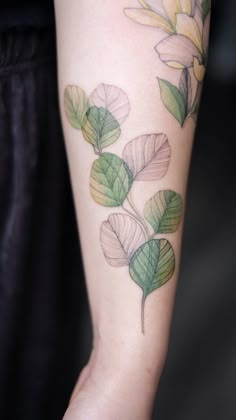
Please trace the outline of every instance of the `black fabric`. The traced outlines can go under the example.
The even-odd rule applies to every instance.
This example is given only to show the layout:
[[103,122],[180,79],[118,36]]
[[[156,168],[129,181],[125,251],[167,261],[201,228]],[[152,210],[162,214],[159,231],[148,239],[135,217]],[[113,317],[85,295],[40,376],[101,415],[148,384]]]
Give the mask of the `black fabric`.
[[0,38],[0,420],[50,420],[62,418],[78,367],[76,351],[77,320],[81,318],[81,311],[84,288],[80,281],[82,275],[76,227],[58,107],[56,72],[54,30],[47,27],[40,29],[26,27],[22,29],[13,29],[1,33]]
[[52,0],[39,0],[41,1],[33,0],[1,0],[0,5],[0,27],[1,31],[8,29],[23,27],[41,28],[45,28],[45,25],[51,25],[53,21],[54,17],[54,9]]
[[169,351],[158,394],[154,419],[163,420],[235,420],[236,416],[236,336],[235,331],[236,309],[236,265],[235,261],[236,241],[236,205],[235,146],[234,142],[236,82],[232,83],[213,82],[208,76],[205,85],[191,167],[188,192],[181,267],[172,327]]

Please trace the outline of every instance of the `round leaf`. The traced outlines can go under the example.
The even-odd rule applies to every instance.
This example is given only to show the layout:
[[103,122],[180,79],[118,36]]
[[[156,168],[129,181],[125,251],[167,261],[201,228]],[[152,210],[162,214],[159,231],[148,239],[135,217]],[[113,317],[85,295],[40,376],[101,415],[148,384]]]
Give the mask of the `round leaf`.
[[84,91],[80,87],[72,85],[68,85],[64,92],[64,106],[66,115],[68,120],[73,127],[77,129],[81,129],[82,127],[84,117],[89,107],[89,101]]
[[130,274],[132,278],[139,286],[143,291],[144,299],[152,292],[166,283],[173,275],[175,267],[175,256],[171,244],[167,240],[163,239],[157,240],[158,239],[153,239],[142,245],[134,254],[130,264]]
[[101,233],[100,238],[103,251],[105,257],[110,265],[118,267],[128,265],[134,253],[145,241],[145,235],[141,227],[136,220],[128,215],[122,214],[113,214],[109,216],[108,221],[103,222],[101,229]]
[[117,121],[113,116],[107,109],[103,108],[98,108],[94,106],[90,107],[86,114],[86,117],[83,126],[83,135],[86,141],[95,146],[97,149],[99,151],[115,142],[119,137],[121,132],[120,127]]
[[92,93],[90,96],[90,100],[91,104],[97,107],[102,107],[107,109],[113,116],[117,120],[119,124],[123,123],[127,117],[130,111],[130,106],[128,97],[124,91],[118,87],[106,84],[100,84]]
[[155,194],[147,203],[144,209],[144,214],[146,218],[153,228],[156,234],[161,233],[172,233],[176,231],[179,225],[181,220],[182,210],[182,200],[181,196],[173,191],[169,190],[164,190]]
[[140,181],[150,181],[157,180],[161,178],[166,174],[169,164],[171,152],[168,140],[165,134],[151,134],[141,136],[129,142],[126,146],[123,153],[123,158],[129,167],[132,173],[135,180]]
[[124,161],[114,154],[108,153],[104,153],[96,160],[95,160],[92,166],[90,181],[90,186],[91,194],[95,201],[99,204],[109,207],[116,207],[121,206],[126,198],[131,186],[132,182],[132,175],[129,169]]

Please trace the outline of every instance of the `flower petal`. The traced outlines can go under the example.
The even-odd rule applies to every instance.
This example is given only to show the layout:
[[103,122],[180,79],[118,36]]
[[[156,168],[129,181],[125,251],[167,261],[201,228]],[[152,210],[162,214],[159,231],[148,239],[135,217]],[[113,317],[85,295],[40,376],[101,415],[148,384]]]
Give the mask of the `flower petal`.
[[206,70],[204,65],[199,63],[199,61],[197,57],[194,57],[193,62],[193,66],[194,74],[196,78],[199,82],[202,82],[205,74],[205,70]]
[[182,12],[181,1],[182,0],[174,0],[176,1],[170,0],[163,0],[163,5],[166,12],[172,24],[175,26],[176,22],[176,14],[180,13]]
[[185,14],[178,14],[176,17],[176,30],[177,34],[183,35],[190,39],[198,49],[201,54],[203,53],[202,38],[197,22],[191,17],[190,17]]
[[202,33],[203,29],[203,22],[202,9],[202,5],[200,0],[195,0],[196,2],[195,7],[194,20],[196,21],[199,28],[200,33]]
[[145,0],[138,0],[141,6],[145,8],[150,8],[150,7]]
[[162,29],[167,32],[169,33],[173,33],[173,28],[169,22],[164,18],[153,11],[149,9],[125,8],[124,11],[127,16],[136,22],[141,24],[158,28]]
[[182,13],[186,14],[189,16],[193,16],[195,12],[196,0],[163,0],[163,5],[167,14],[168,15],[170,20],[175,27],[176,23],[176,15]]
[[172,35],[167,37],[158,44],[155,48],[159,55],[161,60],[171,67],[178,68],[189,67],[193,67],[193,57],[197,57],[201,61],[201,56],[198,50],[195,46],[190,39],[182,35]]
[[181,0],[181,12],[190,16],[193,16],[195,12],[196,1],[194,0]]
[[169,19],[168,18],[165,12],[163,7],[160,4],[160,0],[138,0],[141,5],[146,9],[150,9],[157,13],[163,17],[167,19]]

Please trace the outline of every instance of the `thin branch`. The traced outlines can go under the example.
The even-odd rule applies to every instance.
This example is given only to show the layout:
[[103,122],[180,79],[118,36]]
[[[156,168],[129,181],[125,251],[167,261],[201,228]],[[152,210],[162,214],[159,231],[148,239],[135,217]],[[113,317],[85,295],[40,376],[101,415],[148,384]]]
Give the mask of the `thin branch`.
[[124,205],[123,203],[122,207],[125,212],[126,212],[133,218],[137,221],[139,225],[142,229],[143,232],[146,239],[148,239],[148,237],[145,229],[143,225],[135,213],[133,213],[127,209]]
[[127,200],[133,211],[134,211],[144,228],[148,238],[150,237],[150,233],[147,225],[145,220],[139,212],[135,206],[133,200],[132,201],[131,191],[130,191],[127,197]]
[[94,152],[95,154],[100,156],[101,152],[96,149],[95,145],[93,145]]

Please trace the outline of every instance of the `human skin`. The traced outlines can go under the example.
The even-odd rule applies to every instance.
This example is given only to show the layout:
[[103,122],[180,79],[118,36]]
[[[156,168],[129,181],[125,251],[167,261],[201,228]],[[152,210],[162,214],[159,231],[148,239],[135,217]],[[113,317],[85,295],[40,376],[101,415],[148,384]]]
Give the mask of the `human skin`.
[[[180,260],[183,217],[187,181],[196,121],[196,116],[187,118],[187,112],[181,122],[166,108],[157,79],[170,81],[173,86],[178,86],[182,71],[161,60],[154,47],[169,34],[161,29],[148,25],[140,25],[123,11],[127,8],[140,8],[147,3],[135,0],[122,0],[118,1],[92,0],[55,0],[58,55],[58,73],[61,113],[82,251],[93,327],[93,347],[89,361],[80,376],[64,418],[66,420],[119,420],[147,420],[151,418],[153,404],[166,356]],[[139,213],[143,214],[143,209],[148,201],[161,191],[173,191],[179,199],[178,217],[171,232],[166,228],[151,237],[159,247],[160,239],[167,240],[171,247],[171,257],[174,264],[171,274],[164,272],[163,283],[151,288],[146,296],[143,321],[140,316],[142,295],[142,290],[137,282],[137,276],[129,269],[135,254],[129,256],[129,265],[114,264],[112,243],[104,251],[104,242],[108,237],[102,229],[111,214],[125,214],[124,207],[114,208],[97,202],[91,189],[90,175],[94,160],[102,157],[88,138],[84,118],[79,129],[72,125],[68,108],[72,90],[68,90],[67,103],[64,98],[66,86],[78,86],[88,97],[101,83],[118,87],[128,96],[130,109],[125,121],[117,125],[121,134],[105,151],[123,158],[125,146],[132,140],[144,135],[163,134],[167,137],[169,152],[165,154],[166,170],[160,175],[155,174],[147,181],[142,179],[132,183],[132,196]],[[191,67],[190,69],[193,97],[199,83]],[[135,225],[142,226],[134,214]],[[146,220],[151,235],[153,226]],[[195,74],[199,75],[199,67],[196,63]],[[182,55],[187,54],[183,45]],[[148,3],[162,3],[157,0]],[[148,264],[146,270],[150,272]]]

